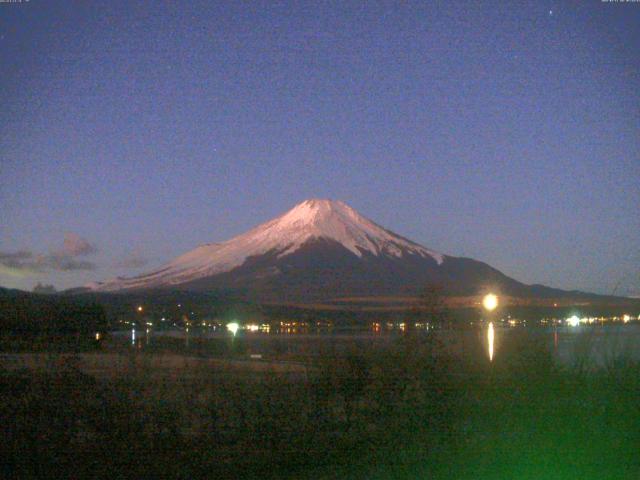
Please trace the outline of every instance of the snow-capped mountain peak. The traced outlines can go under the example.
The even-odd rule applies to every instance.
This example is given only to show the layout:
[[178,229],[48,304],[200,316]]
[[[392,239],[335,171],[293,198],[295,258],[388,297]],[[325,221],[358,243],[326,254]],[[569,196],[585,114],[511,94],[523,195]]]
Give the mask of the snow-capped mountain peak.
[[444,256],[397,235],[372,222],[341,201],[314,199],[304,201],[282,215],[226,242],[202,245],[175,259],[164,267],[152,273],[128,279],[117,279],[92,288],[100,290],[116,290],[134,288],[147,288],[180,284],[229,271],[242,265],[248,258],[271,253],[281,258],[294,252],[310,241],[319,239],[330,240],[338,243],[358,257],[366,255],[397,257],[412,255],[433,259],[438,265],[443,262]]
[[385,254],[393,256],[401,256],[406,252],[422,255],[429,255],[440,264],[443,260],[442,255],[427,249],[390,232],[361,215],[343,202],[320,199],[313,199],[302,202],[283,215],[254,229],[252,233],[278,240],[281,245],[291,242],[282,254],[289,253],[296,250],[303,243],[312,238],[323,238],[333,240],[339,243],[356,255],[360,257],[366,252],[375,255]]

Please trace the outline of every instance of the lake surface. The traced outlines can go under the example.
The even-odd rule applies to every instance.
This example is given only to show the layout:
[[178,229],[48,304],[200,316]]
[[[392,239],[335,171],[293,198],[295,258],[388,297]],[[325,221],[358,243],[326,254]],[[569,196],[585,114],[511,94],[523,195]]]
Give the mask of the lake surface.
[[[470,330],[446,330],[435,333],[458,354],[466,351],[483,352],[486,360],[492,362],[500,360],[501,355],[510,348],[527,348],[521,343],[524,336],[527,342],[546,348],[560,364],[569,366],[578,363],[603,366],[623,360],[640,361],[640,323],[633,322],[628,324],[618,323],[613,324],[542,327],[510,327],[492,323]],[[247,356],[268,357],[275,354],[304,355],[312,356],[364,348],[385,346],[404,335],[399,332],[376,333],[369,331],[358,331],[335,333],[320,332],[316,333],[276,334],[241,331],[234,336],[230,332],[193,329],[186,331],[181,329],[158,331],[150,329],[133,329],[126,331],[113,332],[114,337],[128,340],[133,347],[143,349],[153,344],[155,339],[169,339],[178,340],[181,347],[189,350],[197,344],[201,352],[207,342],[228,344],[230,349],[240,344]]]

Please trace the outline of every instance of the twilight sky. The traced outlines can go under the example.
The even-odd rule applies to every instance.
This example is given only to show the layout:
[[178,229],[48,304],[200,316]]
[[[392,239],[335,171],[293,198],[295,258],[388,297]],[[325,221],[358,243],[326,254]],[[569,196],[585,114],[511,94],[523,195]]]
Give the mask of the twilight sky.
[[38,281],[64,288],[148,270],[202,243],[228,239],[312,197],[340,199],[384,226],[438,251],[481,259],[521,281],[605,293],[640,295],[640,3],[531,1],[525,2],[198,2],[88,2],[25,0],[21,3],[0,3],[0,285],[30,290]]

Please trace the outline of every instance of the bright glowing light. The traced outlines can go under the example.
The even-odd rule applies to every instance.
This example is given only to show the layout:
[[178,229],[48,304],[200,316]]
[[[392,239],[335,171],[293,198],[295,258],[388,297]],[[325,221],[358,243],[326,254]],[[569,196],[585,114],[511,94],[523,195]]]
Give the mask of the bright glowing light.
[[99,341],[101,337],[101,334],[98,332],[96,332],[95,337],[96,341]]
[[255,324],[254,324],[247,325],[247,329],[252,332],[255,332],[259,330],[259,326]]
[[239,324],[235,322],[231,322],[226,325],[228,331],[229,331],[235,336],[239,328]]
[[142,312],[143,311],[143,307],[142,306],[138,306],[137,309],[138,312]]
[[567,318],[566,321],[570,326],[575,327],[580,323],[580,319],[575,315],[574,316]]
[[623,317],[623,322],[626,323],[630,321],[630,315],[626,314]]
[[483,299],[483,307],[488,311],[492,311],[496,309],[498,305],[498,297],[494,294],[487,294]]
[[494,348],[494,327],[492,322],[490,322],[488,326],[487,338],[488,340],[489,356],[491,362],[493,358]]
[[135,329],[136,328],[132,329],[131,334],[131,340],[133,346],[135,343],[135,339],[136,333]]

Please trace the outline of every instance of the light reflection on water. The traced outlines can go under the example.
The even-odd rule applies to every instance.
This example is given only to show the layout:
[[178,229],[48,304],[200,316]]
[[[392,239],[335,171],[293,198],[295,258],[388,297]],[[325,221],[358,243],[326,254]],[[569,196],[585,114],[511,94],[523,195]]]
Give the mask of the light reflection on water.
[[492,363],[500,353],[500,346],[508,347],[513,340],[513,335],[525,331],[530,342],[540,345],[540,341],[549,346],[549,352],[559,364],[570,366],[582,362],[595,366],[606,366],[619,359],[625,359],[631,361],[640,361],[640,324],[629,325],[623,324],[589,326],[541,328],[534,327],[521,330],[496,326],[490,321],[481,332],[481,341],[486,350],[489,359]]
[[493,361],[494,349],[494,329],[493,322],[489,322],[487,329],[487,333],[488,347],[489,357],[490,361]]

